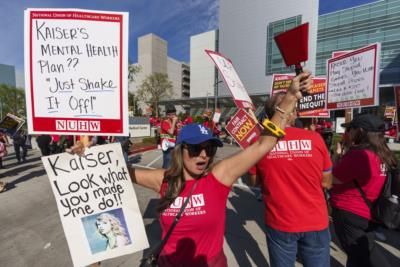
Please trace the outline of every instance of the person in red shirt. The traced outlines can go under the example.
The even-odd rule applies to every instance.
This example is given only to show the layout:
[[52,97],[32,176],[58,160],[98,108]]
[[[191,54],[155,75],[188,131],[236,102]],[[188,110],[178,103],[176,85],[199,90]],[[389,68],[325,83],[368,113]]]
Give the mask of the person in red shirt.
[[[160,267],[182,266],[199,267],[227,267],[227,260],[223,250],[226,210],[226,203],[230,189],[239,177],[244,174],[275,146],[276,142],[285,134],[280,128],[286,125],[289,113],[293,110],[297,102],[302,96],[302,91],[309,92],[312,82],[310,73],[306,71],[294,77],[290,86],[280,105],[283,114],[277,114],[270,118],[270,121],[265,121],[266,131],[256,142],[242,151],[213,165],[213,160],[218,147],[223,145],[219,139],[213,136],[209,129],[200,124],[193,123],[183,127],[176,140],[176,146],[172,153],[171,167],[166,170],[161,168],[152,170],[146,169],[138,169],[128,166],[131,181],[160,193],[161,198],[158,208],[163,239],[167,234],[185,200],[189,199],[188,204],[164,246],[157,260]],[[71,151],[82,156],[84,150],[83,146],[77,147]]]
[[190,117],[190,112],[188,111],[186,111],[185,118],[183,121],[183,125],[185,125],[193,123],[193,119],[191,115]]
[[[391,266],[387,261],[386,257],[380,246],[375,243],[373,235],[374,227],[371,216],[371,212],[364,200],[356,184],[355,180],[372,204],[376,201],[383,187],[386,177],[387,170],[393,169],[397,168],[397,161],[395,157],[388,147],[384,137],[384,122],[377,116],[370,114],[361,114],[353,119],[351,122],[340,125],[346,129],[345,142],[347,148],[346,152],[343,156],[334,166],[332,171],[334,178],[334,185],[331,191],[331,204],[333,208],[333,220],[336,234],[347,256],[347,266]],[[340,153],[340,146],[337,152]]]
[[[294,127],[296,112],[292,112],[289,116],[287,125],[285,129],[286,133],[285,137],[278,142],[272,151],[267,154],[249,171],[252,176],[254,184],[256,176],[261,183],[262,196],[266,207],[264,216],[265,220],[269,255],[271,267],[278,267],[294,266],[297,252],[305,266],[330,266],[330,237],[327,207],[323,189],[330,187],[332,180],[331,171],[332,163],[328,151],[320,134],[316,132]],[[280,106],[283,95],[279,93],[266,102],[265,111],[267,117],[272,117],[277,113],[283,117]]]
[[[277,135],[270,131],[261,136],[256,142],[244,150],[215,164],[212,164],[217,148],[222,146],[222,142],[218,138],[214,137],[209,129],[200,124],[193,123],[183,127],[177,138],[176,146],[172,153],[171,167],[167,170],[163,169],[150,170],[129,168],[131,178],[133,182],[160,193],[161,198],[158,210],[160,214],[160,222],[163,239],[171,226],[185,199],[192,192],[188,205],[169,238],[158,259],[158,263],[160,267],[179,266],[190,266],[227,267],[227,261],[223,248],[226,212],[226,203],[230,189],[237,179],[245,173],[273,148],[278,140]],[[288,91],[279,106],[285,115],[291,112],[302,95],[300,89],[308,91],[311,87],[311,78],[309,72],[304,72],[294,78]],[[286,125],[288,116],[277,114],[269,118],[278,128]]]
[[161,145],[163,156],[163,161],[162,168],[166,169],[170,166],[171,158],[171,153],[175,145],[177,133],[177,126],[178,118],[176,115],[176,110],[174,105],[168,104],[166,106],[166,114],[167,118],[161,122],[160,131],[160,135]]

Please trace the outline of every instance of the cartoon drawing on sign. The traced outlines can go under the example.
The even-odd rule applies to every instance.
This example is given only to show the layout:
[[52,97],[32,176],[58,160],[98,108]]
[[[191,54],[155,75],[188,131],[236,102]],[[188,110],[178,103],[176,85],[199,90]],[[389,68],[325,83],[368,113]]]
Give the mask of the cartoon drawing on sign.
[[91,252],[93,254],[104,251],[119,248],[131,244],[131,239],[127,230],[124,214],[121,208],[113,210],[96,214],[82,218],[82,223],[84,227],[87,239],[88,239]]

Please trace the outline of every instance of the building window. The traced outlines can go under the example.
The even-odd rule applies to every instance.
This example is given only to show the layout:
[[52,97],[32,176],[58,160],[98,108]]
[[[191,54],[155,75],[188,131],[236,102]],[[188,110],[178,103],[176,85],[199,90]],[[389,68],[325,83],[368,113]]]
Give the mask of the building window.
[[278,48],[274,40],[274,36],[278,34],[291,29],[300,25],[301,23],[302,15],[297,16],[269,23],[267,27],[267,35],[266,58],[266,75],[270,75],[276,73],[286,73],[290,70],[285,65]]

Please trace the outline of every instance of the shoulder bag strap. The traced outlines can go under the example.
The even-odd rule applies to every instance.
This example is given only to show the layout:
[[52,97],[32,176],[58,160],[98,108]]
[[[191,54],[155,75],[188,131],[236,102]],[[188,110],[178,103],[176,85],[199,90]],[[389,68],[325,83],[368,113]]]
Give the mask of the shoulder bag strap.
[[165,237],[161,242],[157,250],[156,254],[162,253],[161,252],[162,250],[170,236],[177,223],[181,217],[185,208],[186,207],[193,192],[197,184],[198,180],[197,179],[191,189],[190,193],[186,199],[179,212],[176,216],[173,223],[170,227]]
[[365,202],[371,211],[372,211],[373,205],[372,207],[372,202],[369,200],[367,198],[364,191],[361,188],[357,180],[354,180],[354,183],[357,189],[360,193]]

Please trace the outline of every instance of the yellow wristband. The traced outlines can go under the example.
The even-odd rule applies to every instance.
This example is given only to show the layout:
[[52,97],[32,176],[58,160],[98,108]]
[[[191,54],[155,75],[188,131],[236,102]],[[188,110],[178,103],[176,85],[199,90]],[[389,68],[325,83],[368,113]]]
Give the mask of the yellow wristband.
[[264,119],[264,122],[263,120],[262,124],[266,130],[267,130],[271,133],[278,138],[283,138],[281,137],[285,136],[285,132],[279,127],[271,121],[268,119]]

